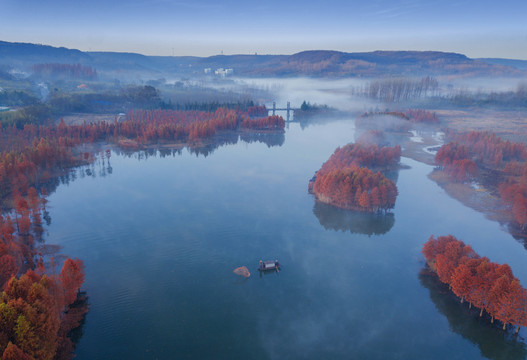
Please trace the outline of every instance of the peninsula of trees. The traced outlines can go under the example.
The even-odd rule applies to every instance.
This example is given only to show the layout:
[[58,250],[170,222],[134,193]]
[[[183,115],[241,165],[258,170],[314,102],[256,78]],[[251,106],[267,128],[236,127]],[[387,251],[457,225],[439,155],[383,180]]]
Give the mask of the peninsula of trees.
[[480,318],[485,310],[491,317],[491,323],[496,319],[503,323],[503,330],[510,324],[517,327],[515,332],[518,333],[521,326],[527,326],[527,290],[522,287],[518,279],[513,276],[511,268],[506,264],[499,264],[492,262],[487,257],[481,257],[474,252],[472,248],[450,234],[449,236],[440,236],[436,239],[432,236],[424,245],[422,251],[431,270],[437,274],[440,281],[448,285],[455,295],[463,301],[468,301],[470,307],[473,305],[480,309]]
[[473,131],[465,134],[448,133],[447,137],[451,140],[440,148],[435,157],[436,164],[448,174],[455,181],[462,182],[476,180],[497,193],[506,207],[509,215],[522,231],[526,232],[527,220],[527,148],[526,144],[506,141],[491,132],[477,132]]
[[380,171],[374,172],[369,168],[385,170],[398,164],[400,160],[401,150],[400,146],[392,147],[380,147],[375,145],[358,144],[349,144],[341,148],[337,148],[330,158],[322,166],[316,174],[314,182],[310,182],[310,189],[315,195],[318,201],[346,209],[372,212],[390,209],[394,207],[397,194],[397,189],[395,183],[387,178]]

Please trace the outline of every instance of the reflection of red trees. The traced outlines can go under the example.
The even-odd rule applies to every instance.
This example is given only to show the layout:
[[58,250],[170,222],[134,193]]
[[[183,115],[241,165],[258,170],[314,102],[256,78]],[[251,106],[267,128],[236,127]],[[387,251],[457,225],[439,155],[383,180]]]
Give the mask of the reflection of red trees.
[[527,225],[527,145],[520,143],[515,143],[503,140],[493,133],[485,132],[471,132],[464,134],[450,134],[452,141],[440,148],[435,158],[436,164],[444,168],[446,173],[457,181],[464,181],[475,178],[481,171],[494,171],[494,176],[499,176],[496,180],[500,183],[498,188],[502,201],[510,206],[510,213],[524,231]]
[[368,211],[378,211],[393,208],[397,195],[397,189],[394,183],[379,172],[376,173],[363,166],[381,167],[385,168],[397,164],[400,159],[401,150],[399,146],[394,148],[386,147],[379,148],[375,145],[348,144],[342,148],[338,148],[317,173],[313,191],[319,200],[341,208]]
[[240,126],[243,128],[261,130],[282,130],[285,125],[284,119],[280,116],[267,116],[269,117],[257,118],[253,119],[249,118],[244,118],[242,121]]
[[516,325],[518,333],[521,326],[527,326],[527,290],[521,286],[519,280],[513,276],[512,271],[506,263],[502,265],[490,262],[488,258],[478,256],[470,247],[454,237],[450,236],[441,236],[436,239],[432,236],[423,247],[423,253],[431,269],[436,272],[440,280],[449,285],[454,293],[461,298],[461,303],[465,300],[481,309],[480,316],[486,311],[490,314],[492,320],[497,319],[501,321],[505,330],[507,324]]

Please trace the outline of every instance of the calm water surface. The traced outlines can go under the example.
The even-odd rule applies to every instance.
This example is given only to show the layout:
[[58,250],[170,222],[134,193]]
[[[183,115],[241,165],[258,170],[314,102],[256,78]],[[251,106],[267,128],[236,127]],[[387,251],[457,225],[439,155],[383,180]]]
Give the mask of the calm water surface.
[[[82,258],[87,268],[85,285],[91,306],[77,350],[77,359],[480,359],[526,359],[526,345],[473,316],[429,275],[422,273],[424,262],[420,250],[430,235],[453,234],[470,244],[481,255],[497,262],[508,262],[523,284],[527,285],[527,251],[497,224],[452,199],[426,177],[433,168],[405,158],[402,162],[412,168],[399,172],[397,185],[400,193],[392,216],[382,217],[352,214],[316,204],[307,191],[307,181],[336,148],[353,140],[353,118],[302,128],[296,124],[289,126],[282,146],[240,142],[218,148],[206,158],[183,150],[179,155],[164,157],[126,156],[113,153],[109,162],[113,170],[102,177],[100,163],[94,166],[95,177],[85,176],[61,187],[49,197],[52,220],[47,243],[61,244],[66,255]],[[256,270],[259,259],[279,259],[283,266],[281,273],[259,276]],[[234,275],[231,270],[245,264],[253,274],[247,280]]]

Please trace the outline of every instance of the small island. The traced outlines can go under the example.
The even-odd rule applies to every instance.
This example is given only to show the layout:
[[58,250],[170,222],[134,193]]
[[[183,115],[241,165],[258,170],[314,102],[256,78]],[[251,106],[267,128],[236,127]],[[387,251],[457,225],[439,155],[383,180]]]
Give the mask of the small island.
[[341,148],[337,148],[330,158],[322,166],[310,182],[309,189],[316,197],[318,201],[344,209],[371,212],[386,212],[394,207],[398,192],[395,183],[389,179],[381,172],[397,166],[400,160],[401,150],[400,146],[392,147],[380,147],[376,145],[356,143],[347,145]]

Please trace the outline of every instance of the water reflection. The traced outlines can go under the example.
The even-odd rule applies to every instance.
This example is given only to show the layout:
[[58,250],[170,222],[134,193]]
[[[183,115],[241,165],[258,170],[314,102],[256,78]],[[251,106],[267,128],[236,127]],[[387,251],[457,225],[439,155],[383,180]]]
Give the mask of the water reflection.
[[353,113],[349,112],[339,111],[330,111],[326,113],[316,113],[311,116],[298,116],[296,115],[290,123],[299,123],[301,130],[304,130],[312,125],[323,125],[328,124],[332,122],[340,121],[344,119],[349,119],[354,117]]
[[498,325],[491,325],[488,319],[479,317],[479,310],[474,308],[469,309],[467,304],[461,304],[458,299],[448,288],[449,287],[439,281],[436,275],[425,269],[419,273],[419,280],[422,286],[429,290],[431,299],[440,313],[446,316],[451,330],[479,347],[482,356],[491,359],[524,360],[527,356],[527,352],[526,345],[511,334],[502,330]]
[[[113,168],[110,161],[111,155],[110,149],[105,151],[97,151],[94,156],[88,159],[89,163],[83,164],[73,168],[65,170],[64,172],[55,177],[51,177],[46,181],[40,185],[40,188],[44,188],[49,195],[56,191],[57,187],[62,184],[67,185],[79,178],[83,178],[90,177],[94,178],[99,177],[105,177],[113,173]],[[50,216],[46,211],[45,216]]]
[[374,235],[379,235],[384,234],[391,230],[395,222],[395,218],[393,213],[381,214],[353,211],[346,210],[316,201],[313,210],[313,212],[318,219],[321,225],[327,230],[333,230],[361,234],[365,234],[369,236]]
[[259,133],[257,132],[252,132],[248,133],[243,133],[240,135],[240,139],[245,142],[249,143],[258,142],[263,143],[269,147],[278,146],[282,146],[285,141],[285,134],[281,132],[280,133],[264,132]]
[[65,324],[79,325],[72,329],[69,329],[67,325],[61,331],[65,332],[68,337],[63,339],[59,345],[57,358],[62,359],[67,359],[72,358],[71,354],[73,354],[77,345],[81,339],[84,333],[83,329],[86,322],[86,316],[89,310],[89,306],[88,297],[86,292],[79,292],[78,296],[74,303],[70,305],[67,311],[63,314]]
[[[146,149],[138,150],[124,150],[116,147],[111,151],[108,148],[103,150],[100,146],[95,149],[95,153],[87,159],[88,163],[83,164],[65,171],[56,177],[52,177],[42,184],[48,194],[52,194],[60,184],[67,185],[79,178],[82,179],[88,177],[94,178],[99,177],[105,177],[113,173],[113,168],[111,164],[111,153],[113,151],[116,155],[128,158],[134,158],[140,161],[145,161],[152,157],[173,157],[182,155],[185,146],[169,147],[150,147]],[[258,132],[252,131],[239,133],[233,132],[228,132],[216,135],[209,143],[202,143],[186,146],[189,152],[194,155],[207,157],[220,147],[237,144],[240,140],[247,143],[257,142],[266,144],[269,148],[276,146],[282,146],[285,141],[285,136],[284,132]],[[88,150],[86,146],[80,148],[81,151]]]
[[522,230],[516,223],[509,222],[507,225],[507,229],[509,233],[513,236],[513,238],[523,245],[526,250],[527,248],[527,236]]
[[142,150],[124,150],[118,148],[114,150],[117,155],[122,155],[129,158],[134,157],[140,160],[146,160],[150,157],[157,157],[158,155],[162,158],[172,156],[181,155],[185,146],[192,155],[208,157],[213,154],[216,149],[225,146],[237,144],[240,140],[247,143],[259,142],[266,144],[268,147],[281,146],[285,143],[285,136],[284,132],[261,132],[251,131],[249,132],[228,132],[216,135],[211,139],[206,142],[200,142],[193,144],[188,144],[184,145],[180,144],[172,146],[166,145],[162,147],[154,145]]

